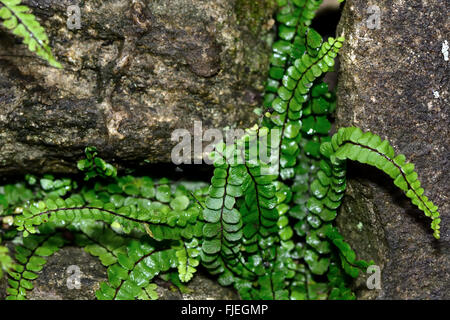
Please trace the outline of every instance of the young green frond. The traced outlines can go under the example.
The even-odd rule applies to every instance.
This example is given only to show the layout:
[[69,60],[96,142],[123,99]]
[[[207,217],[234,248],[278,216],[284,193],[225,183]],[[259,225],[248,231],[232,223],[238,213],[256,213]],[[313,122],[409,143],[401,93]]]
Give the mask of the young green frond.
[[[334,60],[344,40],[343,38],[334,39],[330,37],[328,41],[323,43],[319,42],[316,43],[320,48],[316,56],[305,54],[296,60],[293,65],[288,68],[282,78],[282,84],[277,91],[276,97],[272,102],[271,106],[274,111],[269,116],[273,127],[279,129],[281,133],[281,141],[279,149],[279,153],[280,175],[283,180],[293,178],[295,174],[293,168],[296,163],[296,159],[300,151],[298,145],[301,139],[302,127],[303,122],[301,118],[305,103],[310,99],[310,92],[313,87],[314,82],[324,73],[334,66]],[[311,134],[312,127],[317,133],[326,134],[331,127],[331,125],[324,115],[322,117],[306,119],[306,126],[311,128],[307,133]],[[279,47],[280,52],[286,52],[290,49],[283,47]],[[325,102],[321,105],[327,105],[326,100],[322,99]],[[315,106],[320,102],[316,101]],[[320,109],[319,105],[316,109]]]
[[[273,52],[270,60],[271,66],[266,87],[266,94],[264,100],[264,106],[270,107],[280,85],[281,80],[286,70],[294,61],[302,56],[306,50],[314,55],[320,45],[316,42],[322,42],[322,39],[318,33],[309,27],[315,14],[323,0],[306,0],[292,1],[282,0],[278,3],[280,8],[276,18],[278,25],[278,38],[273,47]],[[309,35],[310,41],[306,40]],[[284,48],[284,50],[279,49]]]
[[7,272],[11,270],[14,266],[14,264],[12,258],[10,257],[8,248],[4,247],[5,246],[0,246],[0,278],[3,277],[3,272]]
[[79,170],[85,172],[85,180],[87,181],[90,179],[98,176],[106,178],[109,177],[113,178],[117,177],[117,169],[113,166],[97,156],[98,153],[96,147],[88,147],[85,149],[86,159],[78,160],[77,166]]

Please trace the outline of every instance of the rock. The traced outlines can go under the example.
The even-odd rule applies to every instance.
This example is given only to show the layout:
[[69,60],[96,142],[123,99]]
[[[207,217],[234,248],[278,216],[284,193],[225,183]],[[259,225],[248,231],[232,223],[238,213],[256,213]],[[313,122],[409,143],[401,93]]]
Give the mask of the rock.
[[364,0],[347,0],[338,30],[347,40],[340,54],[341,69],[339,73],[337,122],[339,126],[355,125],[365,130],[369,130],[392,142],[396,152],[405,154],[408,160],[414,163],[426,195],[439,207],[442,218],[440,241],[433,238],[429,219],[409,203],[409,199],[396,189],[388,176],[362,165],[349,164],[348,190],[338,221],[340,229],[361,258],[374,260],[381,268],[381,290],[368,290],[363,280],[358,285],[358,297],[366,299],[450,299],[450,247],[449,243],[450,207],[448,197],[450,193],[449,150],[449,110],[448,61],[443,52],[444,43],[450,39],[447,1],[433,0],[422,1],[384,0],[375,1],[381,15],[380,26],[376,29],[375,7],[368,14],[369,4]]
[[[81,248],[75,247],[65,247],[49,258],[47,263],[39,274],[39,277],[33,281],[34,287],[27,295],[27,299],[34,300],[91,300],[96,299],[95,292],[99,287],[99,283],[107,280],[106,268],[100,262],[97,258],[90,255]],[[186,285],[185,292],[182,292],[173,285],[158,278],[155,281],[158,286],[157,290],[160,300],[185,300],[214,299],[219,300],[240,299],[234,290],[221,286],[215,281],[201,272],[198,272],[196,276]],[[0,281],[0,300],[5,299],[6,289],[6,281],[4,279]],[[71,277],[77,276],[75,274],[80,274],[80,288],[75,287]]]
[[170,140],[173,129],[188,129],[192,134],[194,121],[202,121],[203,129],[231,126],[246,127],[256,119],[252,109],[260,103],[269,64],[271,17],[277,3],[273,0],[252,1],[248,0],[179,0],[163,1],[93,0],[80,2],[81,29],[68,30],[66,8],[79,2],[74,0],[28,0],[23,2],[31,7],[49,35],[54,54],[64,67],[61,71],[51,67],[26,49],[17,38],[1,29],[0,52],[0,174],[32,172],[74,172],[76,160],[82,158],[84,148],[90,145],[98,147],[102,157],[117,164],[171,162],[171,149],[177,143]]

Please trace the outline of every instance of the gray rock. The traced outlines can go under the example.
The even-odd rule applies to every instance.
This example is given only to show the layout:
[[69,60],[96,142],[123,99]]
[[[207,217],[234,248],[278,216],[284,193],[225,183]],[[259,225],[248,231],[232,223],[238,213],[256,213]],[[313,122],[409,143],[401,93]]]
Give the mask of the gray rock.
[[[97,258],[90,255],[81,248],[75,247],[65,247],[49,258],[47,263],[39,274],[39,277],[33,281],[34,289],[27,294],[27,299],[34,300],[91,300],[96,299],[95,292],[99,287],[99,283],[107,280],[106,268],[100,262]],[[181,291],[170,283],[159,278],[155,278],[155,282],[158,286],[157,290],[160,300],[201,300],[205,299],[216,300],[234,300],[239,299],[238,295],[233,289],[221,286],[215,281],[201,272],[198,272],[194,278],[187,284],[185,290]],[[5,279],[0,279],[0,300],[5,299],[7,283]],[[80,286],[78,289],[74,284],[73,277],[79,275]]]
[[[337,121],[339,126],[355,125],[365,130],[369,130],[392,142],[395,150],[406,155],[408,160],[414,163],[426,195],[439,207],[442,218],[441,238],[438,242],[433,238],[429,219],[409,203],[409,199],[396,189],[388,176],[360,165],[350,164],[349,188],[338,221],[341,230],[362,259],[373,259],[382,269],[382,290],[368,290],[363,281],[359,282],[358,297],[363,298],[392,299],[450,299],[450,234],[449,230],[450,218],[448,197],[450,193],[449,152],[449,61],[445,60],[442,50],[444,42],[450,40],[450,22],[448,18],[448,1],[434,0],[421,1],[383,0],[368,2],[364,0],[347,0],[344,9],[338,32],[346,37],[347,41],[340,54],[341,67],[339,76]],[[371,4],[378,5],[381,14],[380,29],[372,28],[374,20],[367,21],[373,14],[367,12]]]
[[155,1],[129,0],[93,0],[80,2],[81,16],[81,30],[68,30],[66,8],[79,2],[74,0],[28,0],[23,2],[30,6],[47,31],[56,57],[64,66],[63,70],[52,68],[27,50],[18,39],[1,29],[0,46],[0,173],[47,172],[74,172],[75,161],[83,156],[83,149],[89,145],[96,146],[104,158],[119,165],[131,160],[139,164],[162,162],[170,162],[171,149],[175,143],[169,140],[174,129],[187,129],[192,133],[195,120],[202,121],[204,129],[231,126],[245,127],[257,117],[251,111],[258,105],[269,65],[271,16],[275,6],[275,0],[252,1],[248,0],[161,0]]

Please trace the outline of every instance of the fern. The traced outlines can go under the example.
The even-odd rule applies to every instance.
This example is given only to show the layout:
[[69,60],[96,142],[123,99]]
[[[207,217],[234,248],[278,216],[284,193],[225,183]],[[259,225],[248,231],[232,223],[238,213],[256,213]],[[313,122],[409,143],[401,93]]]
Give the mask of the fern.
[[62,68],[61,64],[57,62],[51,51],[48,38],[43,27],[39,23],[26,5],[21,5],[21,0],[0,0],[0,18],[3,19],[3,26],[9,30],[15,35],[23,38],[23,43],[27,45],[28,49],[47,61],[52,66],[58,68]]
[[191,280],[197,270],[196,268],[200,263],[200,256],[201,250],[197,239],[193,238],[190,242],[180,242],[179,246],[174,248],[177,249],[176,254],[178,265],[177,267],[180,280],[183,282],[187,282]]
[[0,278],[3,277],[3,272],[7,272],[13,268],[14,266],[13,261],[9,255],[9,249],[3,246],[0,246]]
[[[336,39],[331,38],[322,45],[317,56],[313,57],[307,54],[303,55],[302,58],[295,60],[294,65],[288,68],[284,77],[282,83],[277,92],[277,96],[272,103],[272,107],[274,111],[270,116],[271,122],[281,131],[280,156],[279,162],[281,167],[280,173],[283,180],[294,177],[294,172],[293,168],[296,163],[296,158],[299,152],[297,144],[302,125],[301,116],[302,105],[309,100],[309,93],[314,81],[330,68],[334,65],[334,60],[340,47],[342,47],[343,38]],[[328,120],[323,119],[324,124],[316,124],[316,131],[321,133],[326,132],[330,129]]]
[[[298,1],[279,0],[278,3],[280,7],[279,13],[275,16],[278,23],[278,38],[273,47],[273,52],[270,60],[271,64],[266,89],[267,93],[265,96],[264,106],[270,107],[277,91],[286,68],[294,60],[301,57],[306,49],[307,43],[305,35],[308,33],[308,28],[316,12],[323,0],[302,0]],[[313,46],[311,50],[317,49],[317,46],[314,42],[310,42]],[[311,33],[317,34],[314,30]],[[321,42],[321,37],[319,36]]]
[[[329,119],[335,108],[335,96],[322,80],[324,74],[333,68],[335,58],[344,41],[342,37],[325,40],[309,25],[321,1],[305,0],[279,0],[281,7],[276,17],[279,24],[278,37],[274,44],[264,105],[266,113],[260,124],[246,130],[245,135],[231,144],[219,143],[210,155],[215,170],[208,187],[161,179],[118,175],[116,168],[99,157],[95,147],[85,148],[86,158],[78,161],[78,168],[86,175],[83,183],[47,175],[40,179],[27,175],[26,182],[0,188],[1,214],[14,215],[14,225],[24,238],[23,246],[17,247],[16,264],[9,272],[11,298],[23,299],[46,260],[40,256],[50,255],[65,243],[56,230],[65,229],[75,235],[75,243],[100,260],[107,269],[108,281],[101,284],[96,296],[100,299],[157,299],[155,277],[162,277],[181,287],[183,283],[190,281],[201,265],[218,278],[221,285],[234,287],[243,299],[356,299],[349,287],[351,277],[355,278],[373,262],[360,261],[334,224],[346,189],[346,159],[354,160],[376,167],[394,179],[394,183],[431,219],[435,237],[439,238],[439,211],[424,194],[412,164],[407,163],[403,155],[395,156],[393,148],[377,136],[354,128],[342,128],[332,137],[328,136],[332,125]],[[256,156],[269,153],[279,151],[269,156],[269,163]],[[0,264],[5,258],[4,249],[0,249]]]
[[[111,194],[104,192],[97,195],[91,191],[82,190],[82,194],[74,194],[66,199],[58,197],[50,197],[42,201],[32,203],[25,208],[21,216],[16,217],[15,223],[19,231],[23,231],[25,236],[36,233],[36,227],[47,222],[57,222],[62,220],[68,223],[75,223],[85,220],[103,221],[109,224],[118,225],[124,232],[128,233],[135,229],[148,232],[152,237],[159,240],[172,239],[176,240],[182,237],[190,239],[194,236],[201,236],[202,222],[197,219],[200,213],[198,205],[192,201],[183,205],[183,211],[177,211],[181,207],[176,207],[176,203],[182,196],[175,197],[171,203],[172,207],[163,203],[170,200],[170,189],[166,184],[158,187],[154,199],[159,201],[150,202],[147,198],[132,197],[125,197],[119,194]],[[164,188],[164,195],[158,192]],[[118,185],[110,185],[111,189]]]

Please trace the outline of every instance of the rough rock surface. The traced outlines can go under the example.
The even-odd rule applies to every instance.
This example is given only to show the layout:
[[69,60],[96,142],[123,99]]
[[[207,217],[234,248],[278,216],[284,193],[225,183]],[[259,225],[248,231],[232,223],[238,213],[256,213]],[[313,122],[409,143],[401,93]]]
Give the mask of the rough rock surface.
[[203,129],[230,126],[246,127],[250,124],[254,106],[258,104],[267,72],[270,49],[266,41],[273,23],[271,17],[275,4],[274,0],[253,1],[249,0],[132,0],[92,0],[80,2],[81,16],[81,30],[68,30],[66,8],[79,2],[74,0],[25,0],[47,31],[56,57],[64,66],[63,70],[52,68],[27,50],[16,38],[0,28],[0,173],[47,172],[71,172],[87,145],[97,146],[103,158],[119,163],[130,160],[138,162],[170,162],[170,152],[175,142],[170,141],[172,130],[185,128],[192,132],[195,119],[203,122]]
[[[450,193],[449,147],[450,143],[449,126],[449,63],[443,52],[444,41],[450,41],[450,22],[448,18],[448,1],[434,0],[381,0],[368,2],[364,0],[347,0],[338,31],[346,37],[347,41],[340,54],[341,66],[338,83],[338,96],[339,102],[337,118],[339,126],[354,125],[373,132],[391,141],[396,151],[405,154],[408,160],[414,163],[427,196],[439,207],[442,218],[441,240],[435,240],[430,229],[430,220],[409,203],[409,199],[396,189],[388,176],[360,165],[349,165],[350,177],[347,194],[338,222],[341,229],[361,258],[372,259],[381,267],[381,290],[368,290],[364,283],[359,283],[359,298],[398,299],[450,299],[450,231],[450,205],[448,197]],[[379,29],[372,29],[374,20],[366,21],[374,17],[368,10],[370,5],[379,6],[381,16]]]
[[[47,263],[39,274],[39,277],[33,283],[35,288],[28,293],[27,298],[31,300],[91,300],[96,299],[95,292],[99,287],[99,283],[107,280],[106,268],[102,266],[99,260],[85,252],[82,248],[74,247],[65,247],[49,258]],[[237,293],[232,289],[220,286],[217,282],[209,278],[200,272],[186,286],[186,290],[182,292],[171,284],[160,279],[154,280],[158,286],[157,290],[160,300],[202,300],[206,299],[233,300],[239,299]],[[80,289],[74,288],[72,278],[75,273],[74,266],[79,268],[80,274]],[[6,283],[5,279],[0,279],[0,301],[5,298]]]

